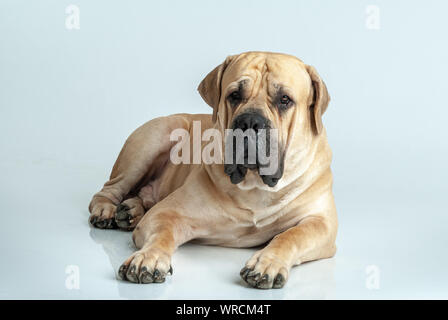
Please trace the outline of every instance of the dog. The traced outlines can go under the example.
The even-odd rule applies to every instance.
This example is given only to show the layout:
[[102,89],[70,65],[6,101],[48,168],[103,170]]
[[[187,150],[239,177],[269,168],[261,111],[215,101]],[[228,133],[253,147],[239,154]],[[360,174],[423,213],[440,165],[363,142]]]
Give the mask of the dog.
[[[114,165],[109,180],[99,192],[94,195],[89,206],[89,221],[94,227],[106,229],[117,228],[134,231],[132,237],[138,250],[121,265],[118,274],[121,279],[136,283],[163,283],[168,274],[172,274],[171,257],[178,246],[190,241],[211,245],[234,247],[253,247],[268,243],[250,258],[240,272],[241,277],[249,286],[261,289],[282,288],[287,281],[291,267],[309,261],[331,257],[336,253],[337,215],[332,188],[333,180],[330,166],[332,157],[322,119],[330,100],[326,85],[315,69],[293,56],[279,53],[261,52],[248,52],[230,56],[206,76],[197,88],[204,101],[213,108],[213,114],[179,114],[153,119],[135,130],[127,140]],[[174,164],[170,159],[176,142],[171,139],[172,132],[181,129],[193,135],[194,123],[199,123],[201,136],[208,128],[223,133],[228,129],[251,130],[277,130],[278,168],[269,174],[260,174],[262,165],[258,163],[187,163]]]

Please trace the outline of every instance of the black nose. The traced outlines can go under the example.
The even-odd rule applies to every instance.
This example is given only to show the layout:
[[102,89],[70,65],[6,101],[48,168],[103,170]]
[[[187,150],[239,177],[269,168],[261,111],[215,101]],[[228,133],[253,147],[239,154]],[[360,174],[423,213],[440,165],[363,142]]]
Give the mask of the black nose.
[[264,117],[261,115],[257,113],[244,113],[236,117],[233,123],[233,129],[241,129],[243,132],[249,129],[253,129],[256,133],[257,131],[262,129],[266,129],[268,125],[268,120]]

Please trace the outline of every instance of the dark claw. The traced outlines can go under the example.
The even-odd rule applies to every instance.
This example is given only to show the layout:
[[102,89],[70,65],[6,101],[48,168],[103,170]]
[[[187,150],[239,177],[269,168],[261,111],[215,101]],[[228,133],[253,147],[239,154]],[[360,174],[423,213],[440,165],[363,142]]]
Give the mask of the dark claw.
[[130,281],[135,283],[139,283],[139,280],[137,274],[137,269],[135,265],[132,265],[131,267],[126,274],[126,278]]
[[261,276],[261,274],[259,272],[251,271],[248,275],[246,279],[247,283],[249,283],[251,286],[256,287],[257,283]]
[[139,281],[144,284],[151,283],[153,282],[153,278],[152,274],[148,271],[147,267],[142,267],[139,277]]
[[97,216],[91,216],[89,220],[90,224],[94,225],[95,224],[97,220]]
[[262,289],[267,289],[269,288],[268,283],[269,285],[269,276],[268,274],[264,274],[259,281],[257,281],[256,287]]
[[159,283],[161,283],[165,281],[165,275],[161,273],[158,269],[155,269],[154,273],[153,274],[153,278],[154,282]]
[[112,218],[110,219],[108,219],[108,223],[107,228],[109,229],[113,229],[117,228],[117,224],[116,224],[114,219]]
[[130,225],[129,221],[123,220],[118,220],[116,223],[118,227],[123,228],[128,228]]
[[103,220],[96,222],[95,226],[98,228],[103,229],[107,226],[107,222],[106,220]]
[[275,279],[273,284],[273,288],[281,288],[283,287],[285,283],[285,279],[283,275],[282,274],[278,274]]
[[249,272],[253,271],[252,270],[246,267],[245,267],[240,271],[240,275],[243,279],[244,280],[246,281],[247,275],[248,277]]
[[127,266],[123,264],[123,265],[120,266],[118,273],[119,277],[123,280],[126,280]]
[[99,218],[95,217],[94,221],[91,223],[96,227],[102,229],[111,229],[116,228],[116,225],[114,220],[112,219],[107,219],[98,221]]
[[171,265],[170,264],[170,268],[168,272],[170,275],[173,275],[173,269]]

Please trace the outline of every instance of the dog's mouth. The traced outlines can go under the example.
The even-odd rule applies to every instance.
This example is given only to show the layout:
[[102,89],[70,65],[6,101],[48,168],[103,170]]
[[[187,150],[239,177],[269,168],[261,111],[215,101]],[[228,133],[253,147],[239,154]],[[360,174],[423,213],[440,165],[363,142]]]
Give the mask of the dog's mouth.
[[264,175],[260,173],[259,167],[247,166],[243,164],[239,164],[235,165],[231,164],[226,164],[224,169],[225,173],[229,176],[232,184],[238,184],[242,182],[245,178],[248,170],[256,170],[260,176],[264,184],[270,187],[275,187],[281,178],[283,174],[283,170],[278,169],[277,172],[271,175]]
[[226,138],[226,159],[224,167],[225,174],[229,175],[231,183],[238,184],[242,182],[245,178],[248,170],[257,171],[264,184],[270,187],[276,186],[283,174],[283,161],[279,151],[278,138],[278,131],[271,128],[269,120],[259,115],[252,112],[240,115],[233,122],[232,128]]

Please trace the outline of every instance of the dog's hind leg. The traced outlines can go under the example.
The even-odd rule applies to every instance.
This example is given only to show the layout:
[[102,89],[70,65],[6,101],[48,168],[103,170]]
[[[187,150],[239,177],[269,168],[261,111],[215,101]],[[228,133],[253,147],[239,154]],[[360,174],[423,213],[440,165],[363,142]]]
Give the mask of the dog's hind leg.
[[[120,203],[124,203],[135,195],[148,178],[149,179],[154,175],[159,174],[168,159],[170,150],[172,146],[176,142],[170,141],[170,135],[173,130],[180,128],[188,130],[190,121],[181,115],[174,115],[172,116],[153,119],[135,130],[127,140],[118,157],[115,163],[110,176],[110,180],[106,182],[101,190],[93,196],[89,206],[89,210],[91,214],[89,220],[92,225],[98,228],[118,228],[117,221],[122,219],[115,219],[115,215],[120,213],[120,217],[124,217],[125,210],[121,206],[117,213],[117,207]],[[129,204],[135,206],[136,202],[133,199]],[[134,222],[129,224],[134,227]]]

